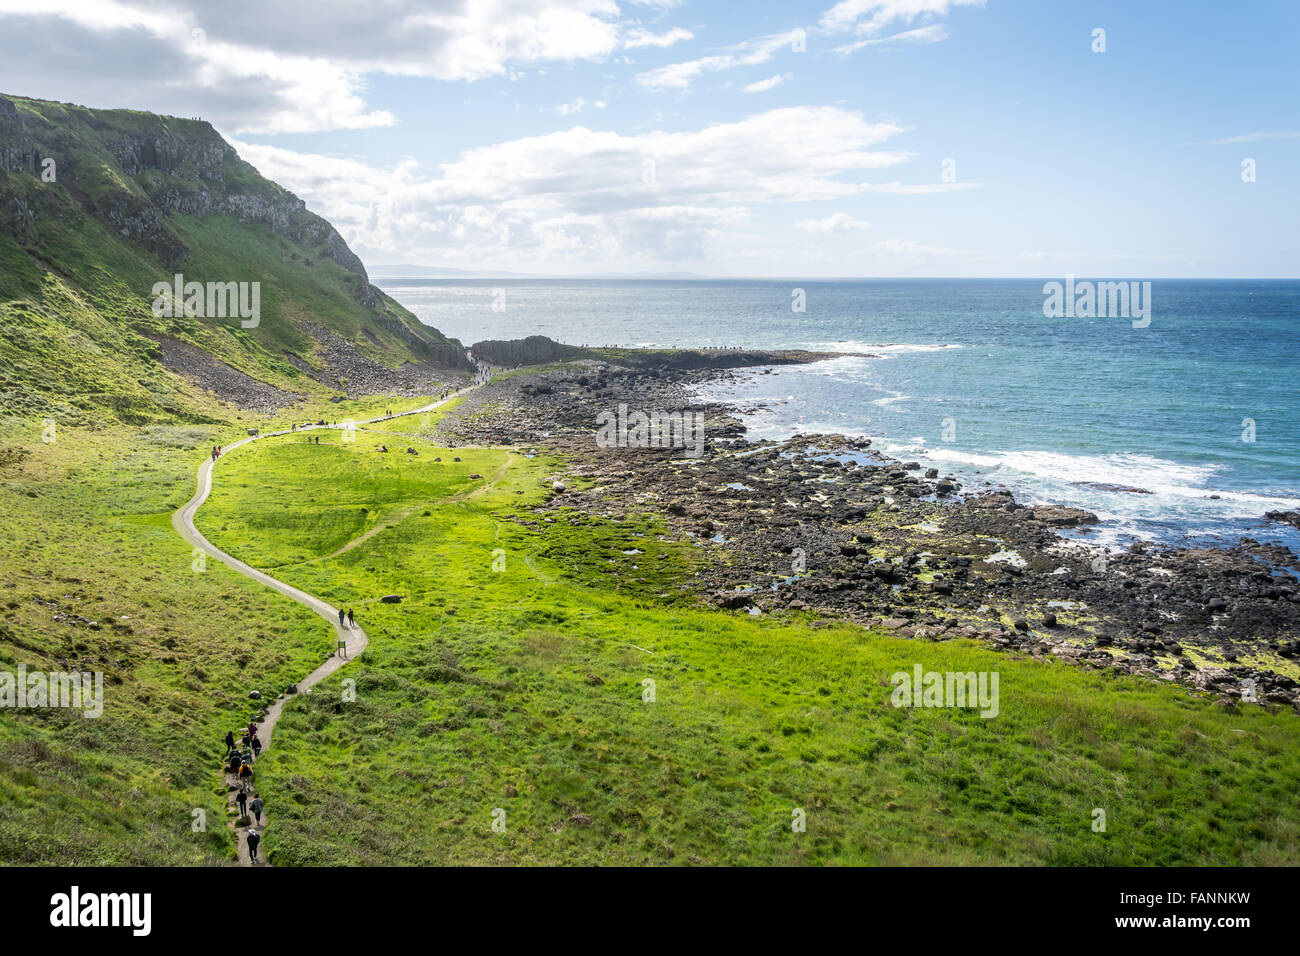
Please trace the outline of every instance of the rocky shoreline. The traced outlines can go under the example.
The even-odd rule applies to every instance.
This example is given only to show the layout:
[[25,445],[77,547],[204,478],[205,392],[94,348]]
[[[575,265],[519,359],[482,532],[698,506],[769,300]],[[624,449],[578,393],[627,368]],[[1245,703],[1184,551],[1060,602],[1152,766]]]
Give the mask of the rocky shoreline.
[[[1291,571],[1300,571],[1300,562],[1290,550],[1244,538],[1231,549],[1171,548],[1140,544],[1113,553],[1061,537],[1058,530],[1097,521],[1093,514],[1073,508],[1022,505],[1005,489],[965,493],[955,478],[877,454],[868,438],[804,434],[783,442],[749,442],[733,407],[692,400],[700,385],[734,373],[716,368],[645,367],[582,359],[553,369],[510,376],[479,391],[438,425],[437,439],[454,443],[528,445],[563,454],[570,463],[544,513],[579,511],[607,517],[638,513],[661,514],[670,535],[694,542],[700,558],[695,591],[719,607],[752,614],[807,613],[818,619],[845,619],[922,640],[979,639],[1010,652],[1182,683],[1212,695],[1220,707],[1252,702],[1300,709],[1300,586]],[[618,407],[698,413],[704,425],[703,455],[690,458],[680,448],[598,447],[596,416]]]

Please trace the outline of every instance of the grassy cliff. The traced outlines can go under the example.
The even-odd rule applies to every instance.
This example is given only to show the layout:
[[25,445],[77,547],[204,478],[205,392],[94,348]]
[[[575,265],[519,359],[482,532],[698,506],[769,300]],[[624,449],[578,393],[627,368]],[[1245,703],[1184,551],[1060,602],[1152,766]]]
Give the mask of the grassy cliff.
[[[279,687],[299,678],[328,653],[330,636],[319,617],[212,562],[202,565],[170,527],[169,514],[193,493],[195,467],[213,443],[229,444],[251,425],[286,427],[291,419],[361,416],[404,403],[340,381],[346,366],[364,369],[376,383],[416,368],[415,384],[464,376],[464,351],[371,286],[363,266],[332,227],[250,166],[206,123],[122,110],[106,111],[0,95],[0,508],[8,517],[0,553],[0,670],[97,671],[104,674],[105,713],[94,720],[62,708],[0,709],[0,863],[214,864],[233,860],[218,760],[221,736],[259,708],[248,696],[250,686]],[[153,314],[153,287],[178,272],[194,282],[260,282],[260,322]],[[241,407],[207,385],[224,381],[277,397],[263,408]]]
[[[62,424],[152,423],[222,417],[210,394],[170,370],[163,360],[168,343],[191,345],[213,361],[294,396],[327,397],[332,393],[320,354],[322,334],[332,333],[352,344],[360,355],[393,369],[412,362],[463,370],[463,351],[371,285],[363,265],[329,223],[308,211],[297,197],[261,176],[205,122],[123,110],[100,110],[0,95],[0,413],[14,424],[50,418]],[[171,280],[179,272],[187,281],[260,283],[260,321],[256,328],[243,328],[239,318],[157,317],[152,310],[154,283]]]

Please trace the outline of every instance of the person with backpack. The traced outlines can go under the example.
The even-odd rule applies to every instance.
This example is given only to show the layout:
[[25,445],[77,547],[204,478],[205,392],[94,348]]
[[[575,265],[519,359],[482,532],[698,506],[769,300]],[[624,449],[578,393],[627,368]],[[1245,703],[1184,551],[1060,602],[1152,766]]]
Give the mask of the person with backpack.
[[235,749],[235,740],[233,731],[228,731],[225,737],[225,745],[226,747],[225,754],[228,754]]
[[240,818],[247,816],[247,808],[248,794],[241,789],[236,796],[236,801],[238,809],[238,814]]
[[260,825],[264,807],[261,797],[255,794],[252,802],[250,808],[258,824]]
[[258,737],[254,736],[251,743],[252,751],[254,759],[255,760],[259,757],[262,749],[262,745],[260,740]]
[[238,778],[243,789],[247,790],[251,785],[253,777],[253,771],[251,763],[251,755],[248,762],[243,762],[239,768],[238,773]]
[[260,837],[256,830],[250,828],[247,832],[247,837],[246,837],[250,860],[257,861],[257,851],[260,841]]
[[226,767],[228,772],[234,774],[238,774],[242,763],[239,752],[232,749],[227,762]]

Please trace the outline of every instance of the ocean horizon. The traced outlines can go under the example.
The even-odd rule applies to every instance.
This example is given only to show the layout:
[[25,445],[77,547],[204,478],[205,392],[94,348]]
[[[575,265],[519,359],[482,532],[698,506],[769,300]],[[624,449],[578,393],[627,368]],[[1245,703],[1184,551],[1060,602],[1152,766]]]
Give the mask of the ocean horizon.
[[1045,283],[1066,283],[1065,275],[1031,279],[880,279],[787,281],[778,279],[376,278],[381,287],[428,324],[465,343],[543,335],[568,344],[594,346],[796,348],[841,353],[840,357],[809,365],[747,370],[700,390],[699,399],[728,402],[739,408],[753,440],[820,432],[868,436],[879,451],[954,475],[970,491],[1006,486],[1025,502],[1077,506],[1097,513],[1100,524],[1071,534],[1105,547],[1125,547],[1137,539],[1181,546],[1229,546],[1244,536],[1300,550],[1300,530],[1263,516],[1300,507],[1300,397],[1291,381],[1300,347],[1300,279],[1152,279],[1148,317],[1045,316]]

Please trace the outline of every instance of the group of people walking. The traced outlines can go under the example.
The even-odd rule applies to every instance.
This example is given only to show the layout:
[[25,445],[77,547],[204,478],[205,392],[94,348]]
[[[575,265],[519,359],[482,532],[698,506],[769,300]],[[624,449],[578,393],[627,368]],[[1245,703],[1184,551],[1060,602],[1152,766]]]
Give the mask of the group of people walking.
[[218,445],[213,445],[211,452],[211,457],[214,462],[219,458],[222,453],[222,446]]
[[[237,778],[238,788],[235,799],[240,820],[247,818],[253,821],[246,831],[246,842],[250,859],[257,863],[261,836],[256,828],[261,826],[265,804],[253,788],[254,774],[253,765],[264,749],[258,734],[257,721],[251,718],[237,743],[235,731],[228,731],[225,737],[225,752],[223,757],[227,771]],[[355,617],[352,609],[340,609],[338,611],[339,626],[355,627]],[[341,635],[338,643],[339,653],[346,657],[346,641]]]
[[[340,627],[352,627],[356,624],[352,609],[349,609],[345,612],[341,607],[338,611],[338,619]],[[347,643],[345,638],[340,634],[337,643],[337,653],[343,657],[347,657]]]
[[251,720],[244,730],[237,747],[235,731],[228,731],[225,738],[226,750],[224,756],[226,770],[237,778],[238,787],[236,797],[239,819],[250,818],[254,824],[248,827],[246,838],[250,859],[258,862],[257,852],[261,837],[255,826],[261,826],[264,809],[263,801],[253,788],[254,771],[253,764],[260,755],[263,746],[258,736],[258,728],[255,720]]

